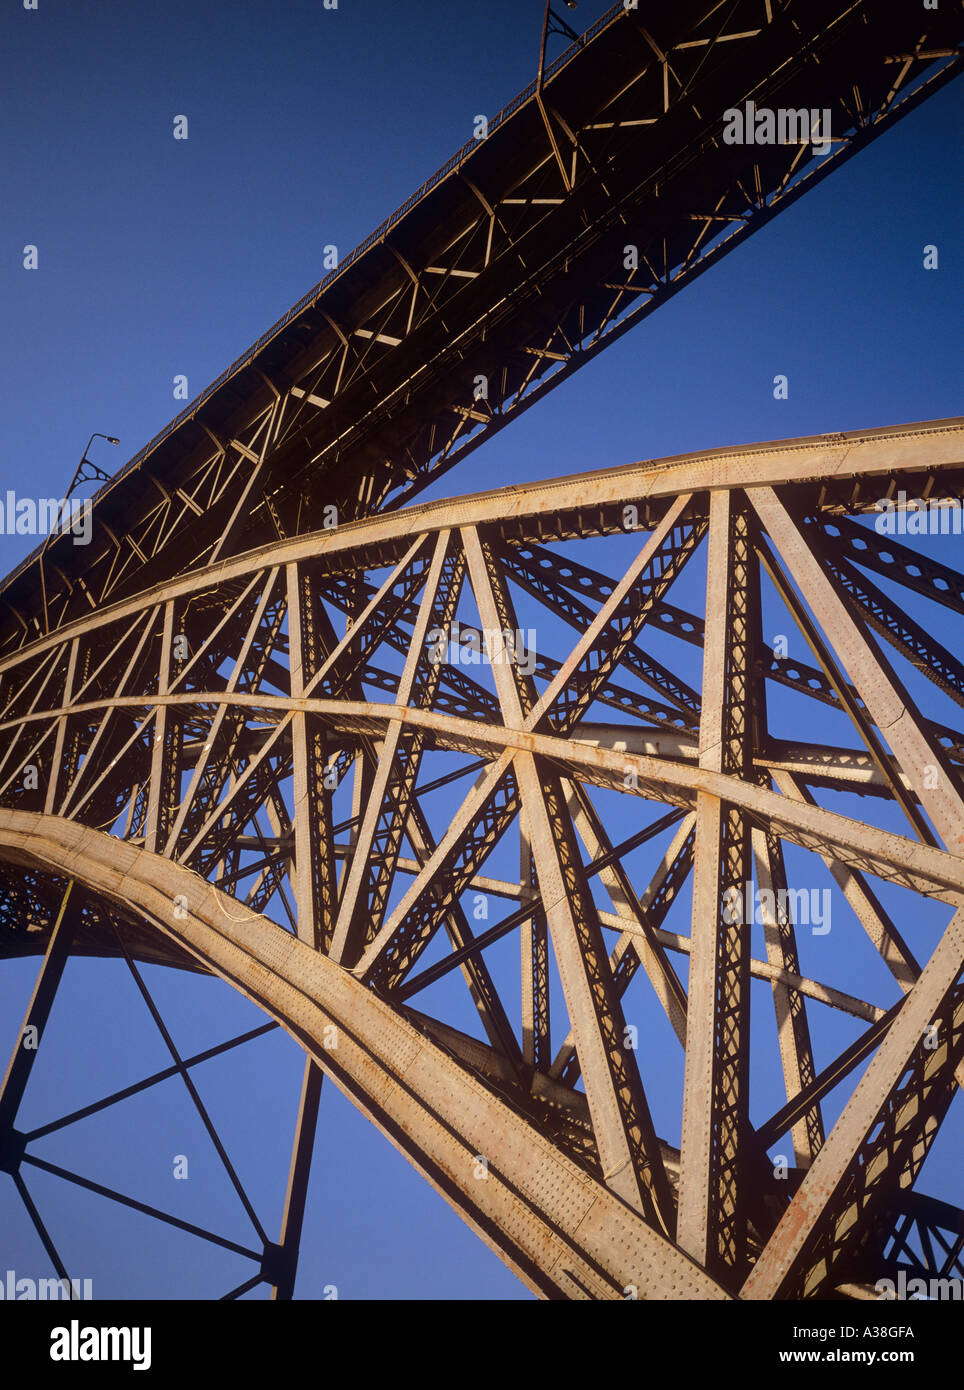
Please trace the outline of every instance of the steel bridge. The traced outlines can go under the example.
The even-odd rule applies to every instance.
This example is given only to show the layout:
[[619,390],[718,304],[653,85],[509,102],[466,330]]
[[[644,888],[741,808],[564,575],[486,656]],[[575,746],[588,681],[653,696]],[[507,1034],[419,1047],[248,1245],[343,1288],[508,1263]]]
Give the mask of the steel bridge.
[[[832,0],[616,5],[94,496],[92,544],[54,535],[0,587],[0,956],[42,955],[41,973],[0,1092],[0,1157],[61,1277],[69,1276],[26,1180],[41,1169],[249,1256],[253,1272],[229,1297],[263,1284],[291,1298],[323,1076],[343,1091],[535,1293],[561,1298],[752,1299],[873,1296],[874,1280],[900,1269],[961,1276],[964,1213],[917,1190],[917,1179],[964,1072],[964,733],[943,721],[964,699],[964,665],[941,639],[941,614],[964,614],[964,576],[869,522],[883,498],[964,500],[964,420],[943,420],[689,455],[414,506],[422,489],[959,72],[960,6],[931,11]],[[40,1038],[70,954],[125,958],[213,1137],[258,1238],[229,1242],[45,1161],[17,1120]],[[138,968],[146,962],[221,976],[303,1046],[306,1062],[283,1227],[274,1239],[259,1223],[192,1081]],[[806,855],[894,982],[895,1004],[875,1004],[856,978],[816,978],[803,967],[791,900]],[[658,1133],[649,1101],[656,1049],[632,1044],[625,999],[637,996],[684,1058],[679,1148]],[[833,146],[725,144],[724,112],[750,101],[758,108],[829,109]],[[751,1124],[753,989],[771,994],[786,1102]],[[763,635],[776,604],[806,661],[773,650]],[[820,1035],[829,1010],[863,1025],[843,1051]],[[477,895],[505,902],[502,920],[478,931]],[[763,916],[732,911],[735,892],[754,882]],[[793,740],[780,735],[775,709],[800,711]],[[934,946],[906,895],[941,924]],[[458,987],[475,1023],[441,1007]],[[64,1118],[63,1124],[125,1098],[135,1086]],[[514,981],[496,944],[516,939]]]

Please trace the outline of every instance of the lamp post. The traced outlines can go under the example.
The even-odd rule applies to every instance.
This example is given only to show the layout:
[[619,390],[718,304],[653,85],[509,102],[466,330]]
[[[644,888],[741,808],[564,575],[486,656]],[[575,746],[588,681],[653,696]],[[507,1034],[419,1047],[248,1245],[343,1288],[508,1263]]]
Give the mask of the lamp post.
[[[109,481],[109,475],[85,457],[94,437],[103,438],[113,445],[119,445],[119,438],[96,432],[90,436],[85,447],[80,461],[65,496],[66,501],[80,481]],[[89,475],[83,476],[83,468],[86,463],[92,471]]]
[[[551,7],[551,0],[547,0],[544,17],[537,84],[537,90],[541,90],[543,83],[547,43],[549,34],[554,32],[563,34],[574,41],[579,41],[579,36],[568,23],[554,12]],[[571,11],[577,8],[576,0],[564,0],[567,6]]]
[[[87,451],[95,437],[103,438],[112,445],[117,446],[120,442],[118,438],[98,432],[93,432],[87,442],[64,499],[65,503],[81,481],[109,481],[109,475],[87,458]],[[44,539],[39,556],[39,567],[45,631],[49,633],[49,622],[45,579],[44,556],[54,533],[50,531]],[[92,471],[88,474],[83,474],[85,464]]]

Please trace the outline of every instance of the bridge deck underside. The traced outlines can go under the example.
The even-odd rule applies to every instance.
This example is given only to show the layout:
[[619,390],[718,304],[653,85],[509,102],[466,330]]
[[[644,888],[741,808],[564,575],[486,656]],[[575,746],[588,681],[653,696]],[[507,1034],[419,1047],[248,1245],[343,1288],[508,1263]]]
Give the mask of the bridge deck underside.
[[[92,545],[57,539],[8,577],[3,589],[0,650],[8,651],[99,606],[230,554],[317,529],[333,507],[339,524],[406,501],[794,200],[959,71],[960,15],[950,6],[934,12],[828,0],[775,4],[768,0],[739,0],[725,11],[708,2],[613,13],[557,66],[545,86],[509,107],[485,139],[469,144],[374,237],[349,258],[96,496]],[[831,112],[832,151],[817,157],[810,144],[724,143],[724,112],[749,100],[758,108]]]

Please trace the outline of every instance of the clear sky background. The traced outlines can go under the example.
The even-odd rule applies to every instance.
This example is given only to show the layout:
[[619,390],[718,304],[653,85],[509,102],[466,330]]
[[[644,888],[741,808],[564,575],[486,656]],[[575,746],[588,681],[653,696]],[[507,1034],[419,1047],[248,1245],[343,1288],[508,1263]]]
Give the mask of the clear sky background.
[[[5,0],[0,15],[2,198],[0,205],[1,486],[36,495],[63,495],[91,430],[120,436],[120,450],[96,440],[90,457],[113,472],[179,411],[172,378],[185,373],[193,398],[321,276],[323,247],[334,242],[343,257],[471,135],[475,114],[493,115],[535,76],[542,7],[538,0],[343,0],[330,12],[317,0],[175,0],[152,6],[115,0],[40,0],[37,13]],[[961,240],[961,84],[945,89],[446,476],[427,498],[706,448],[941,417],[960,411]],[[529,1295],[365,1120],[325,1083],[298,1296],[317,1297],[333,1283],[342,1297],[521,1298]],[[243,1241],[250,1236],[181,1087],[172,1084],[44,1142],[45,1157]],[[94,1278],[97,1295],[204,1296],[241,1282],[249,1265],[30,1170],[26,1178],[73,1275]],[[118,963],[72,962],[25,1103],[24,1123],[40,1123],[166,1064],[139,997]],[[297,1048],[277,1032],[195,1074],[269,1232],[277,1231],[301,1068]],[[261,1016],[220,983],[152,970],[148,979],[185,1054],[255,1025]],[[0,1269],[46,1275],[46,1260],[6,1179],[0,1186]],[[0,1048],[14,1040],[34,971],[19,961],[0,968]],[[682,1067],[670,1061],[653,1101],[659,1131],[671,1138]],[[961,1126],[949,1142],[923,1187],[954,1201]],[[887,1006],[893,985],[871,960],[849,987]],[[0,535],[0,574],[16,565],[36,539]],[[583,0],[572,21],[585,29],[607,6]],[[190,1181],[172,1181],[172,1155],[190,1155]],[[803,961],[818,977],[845,982],[823,958]],[[841,1046],[858,1031],[847,1020],[827,1025]],[[833,738],[834,726],[817,710],[811,736]],[[775,374],[789,376],[789,400],[772,399]],[[39,248],[39,270],[22,269],[25,244]],[[940,269],[922,269],[926,244],[939,247]],[[188,116],[189,140],[172,139],[173,118]],[[880,814],[856,799],[849,814]],[[961,566],[952,540],[942,558]],[[688,600],[699,603],[697,566]]]

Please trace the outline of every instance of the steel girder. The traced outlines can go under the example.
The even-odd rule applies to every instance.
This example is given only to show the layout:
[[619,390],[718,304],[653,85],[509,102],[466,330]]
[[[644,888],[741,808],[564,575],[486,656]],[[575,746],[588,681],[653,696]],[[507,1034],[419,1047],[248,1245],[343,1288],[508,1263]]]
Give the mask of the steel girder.
[[[180,865],[68,820],[0,810],[0,858],[57,873],[170,935],[199,961],[263,1006],[493,1249],[541,1296],[573,1298],[620,1298],[634,1285],[644,1297],[718,1299],[727,1296],[702,1270],[648,1226],[409,1023],[330,960],[258,913],[238,914],[236,901],[203,883]],[[490,1158],[486,1181],[474,1178],[475,1156],[482,1151]]]
[[[950,420],[666,460],[416,508],[265,546],[94,612],[0,660],[0,845],[6,894],[0,953],[46,955],[30,1019],[47,1011],[68,949],[193,968],[227,977],[303,1043],[308,1059],[283,1233],[252,1253],[259,1278],[290,1297],[321,1074],[329,1074],[530,1286],[546,1296],[859,1296],[908,1249],[923,1268],[933,1244],[917,1179],[964,1072],[960,733],[931,718],[906,691],[900,663],[945,695],[947,659],[881,616],[864,573],[884,571],[925,603],[964,613],[961,575],[857,518],[901,482],[908,496],[964,500],[964,421]],[[863,999],[845,956],[819,974],[805,966],[796,889],[803,850],[894,982],[889,992]],[[771,991],[785,1100],[759,1124],[749,996]],[[655,1119],[655,1018],[684,1049],[680,1148]],[[38,1162],[15,1119],[29,1068],[18,1051],[0,1097],[0,1159],[30,1204],[23,1166]],[[800,711],[829,706],[854,735],[849,746],[774,736],[775,691],[791,691]],[[763,647],[762,602],[780,609],[816,665],[773,658]],[[818,1068],[821,1006],[855,1019],[856,1037]],[[752,877],[772,898],[759,917],[731,919],[732,891]],[[901,888],[944,915],[938,940],[894,904]],[[605,538],[618,566],[610,576],[577,559],[579,537]],[[869,795],[885,823],[821,804],[827,792]],[[476,894],[505,899],[509,914],[480,931],[469,909]],[[674,601],[705,554],[703,614]],[[513,932],[521,939],[517,980],[493,948]],[[517,880],[490,872],[512,835]],[[494,1181],[480,1192],[466,1164],[482,1156]],[[451,1005],[460,975],[476,1033]],[[437,792],[475,774],[439,816]],[[783,1138],[794,1156],[781,1179],[772,1151]],[[323,1046],[328,1024],[347,1040],[336,1056]],[[700,679],[684,668],[695,642],[703,648]],[[534,622],[538,653],[521,636]]]
[[[959,72],[960,7],[885,6],[865,0],[693,0],[668,6],[643,2],[636,10],[617,5],[549,69],[541,89],[529,88],[490,121],[488,137],[469,143],[96,495],[93,542],[84,552],[55,537],[4,582],[0,650],[10,651],[90,610],[237,551],[316,530],[333,507],[341,523],[406,501]],[[809,144],[724,144],[724,112],[749,100],[759,108],[829,109],[834,145],[820,158]]]

